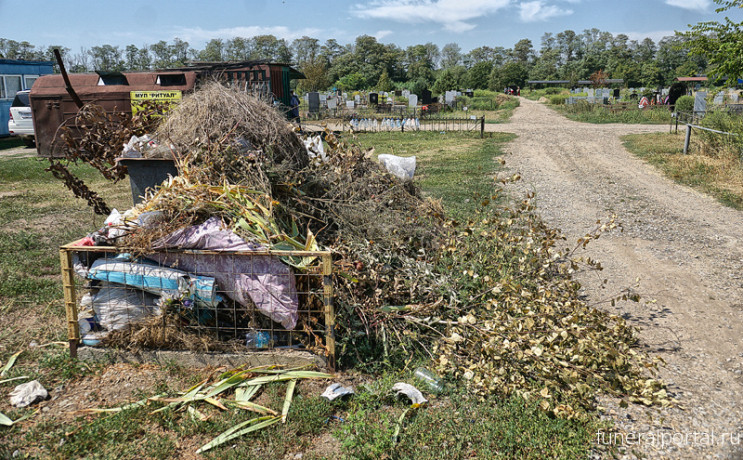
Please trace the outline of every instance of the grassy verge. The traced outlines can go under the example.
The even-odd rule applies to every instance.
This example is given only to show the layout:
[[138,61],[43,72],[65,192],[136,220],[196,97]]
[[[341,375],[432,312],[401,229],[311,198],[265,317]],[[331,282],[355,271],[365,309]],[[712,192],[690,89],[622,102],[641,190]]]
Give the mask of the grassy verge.
[[460,218],[473,214],[478,205],[476,198],[491,195],[494,175],[498,167],[497,158],[500,153],[500,145],[513,139],[516,135],[501,133],[494,133],[492,138],[483,139],[468,133],[451,133],[423,132],[412,133],[378,133],[359,136],[358,143],[365,148],[375,148],[375,154],[389,153],[401,156],[417,156],[416,180],[426,193],[441,200],[444,207],[453,217]]
[[684,134],[653,133],[649,134],[626,135],[622,138],[626,147],[634,154],[660,169],[668,177],[681,184],[689,186],[714,197],[721,203],[739,210],[743,208],[743,169],[738,155],[734,152],[723,149],[708,153],[699,142],[693,141],[688,155],[683,155]]
[[[209,419],[201,422],[188,413],[168,410],[152,415],[157,403],[109,415],[81,415],[70,410],[123,404],[148,396],[185,390],[209,374],[210,370],[183,369],[176,366],[95,366],[66,358],[66,350],[45,344],[66,338],[59,272],[58,247],[98,227],[102,221],[43,170],[45,164],[35,159],[0,159],[0,256],[0,359],[4,364],[15,351],[24,351],[7,377],[29,376],[40,380],[53,396],[40,410],[10,408],[6,398],[0,398],[0,411],[15,420],[28,414],[31,418],[11,428],[0,427],[0,457],[6,458],[17,450],[22,458],[197,458],[193,452],[215,435],[245,419],[247,415],[199,407]],[[300,383],[286,422],[238,439],[203,456],[207,458],[290,458],[300,452],[306,458],[586,458],[597,426],[595,420],[561,420],[518,398],[473,398],[451,386],[448,394],[431,398],[431,404],[402,414],[409,405],[392,396],[391,387],[396,381],[412,382],[410,369],[390,370],[380,375],[351,375],[358,393],[351,400],[329,403],[318,396],[325,385]],[[417,181],[426,192],[440,199],[450,215],[463,219],[474,214],[479,196],[490,196],[501,145],[513,136],[504,134],[485,139],[468,133],[371,133],[357,137],[357,143],[376,147],[376,152],[418,156]],[[110,187],[90,168],[81,167],[75,171],[113,206],[125,209],[130,205],[129,187],[125,182]],[[260,404],[281,408],[285,384],[277,384],[260,395]],[[3,394],[7,394],[17,382],[0,384]],[[399,428],[397,441],[393,434]]]
[[644,124],[667,124],[671,122],[670,113],[666,107],[640,109],[634,106],[621,110],[613,110],[609,106],[605,106],[598,104],[589,104],[580,103],[569,105],[552,105],[550,106],[571,120],[588,123],[602,124],[607,123]]

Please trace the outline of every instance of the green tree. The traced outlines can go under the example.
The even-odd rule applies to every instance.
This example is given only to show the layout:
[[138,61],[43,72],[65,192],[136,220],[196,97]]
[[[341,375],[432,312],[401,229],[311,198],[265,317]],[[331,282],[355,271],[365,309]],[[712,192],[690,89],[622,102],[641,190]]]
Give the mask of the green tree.
[[[735,22],[726,16],[722,22],[713,21],[701,22],[691,27],[689,31],[677,34],[688,39],[689,52],[695,55],[706,57],[710,72],[718,78],[727,77],[731,79],[743,78],[743,22]],[[743,0],[714,0],[720,7],[715,10],[718,14],[735,8],[743,9]]]
[[378,81],[376,85],[376,90],[381,91],[388,92],[393,90],[393,85],[391,80],[386,69],[381,73]]
[[487,89],[491,72],[493,68],[493,64],[487,61],[483,61],[476,64],[468,70],[464,82],[467,87],[474,89]]
[[252,43],[250,39],[243,37],[234,37],[226,43],[225,57],[227,61],[245,61],[251,59],[252,49]]
[[500,67],[494,67],[491,73],[489,87],[491,90],[500,91],[509,86],[524,86],[528,77],[528,70],[523,64],[516,62],[509,62]]
[[531,40],[526,39],[522,39],[515,44],[513,49],[511,53],[513,60],[527,67],[532,64],[535,57],[533,47]]
[[122,53],[118,46],[104,45],[100,46],[95,46],[90,49],[89,54],[92,60],[93,67],[95,70],[106,71],[119,71],[124,70],[125,64],[122,57]]
[[361,88],[365,88],[365,80],[363,76],[359,73],[353,73],[340,78],[334,85],[339,89],[345,91],[349,91],[356,90]]
[[313,62],[307,63],[302,66],[301,69],[306,78],[299,81],[298,88],[301,93],[313,91],[318,91],[327,89],[330,83],[328,76],[327,65],[323,59],[317,59]]
[[448,43],[442,47],[441,52],[441,68],[445,69],[456,66],[461,64],[462,60],[462,56],[461,49],[459,45],[455,43]]
[[221,39],[213,39],[208,42],[203,50],[197,52],[197,59],[201,61],[212,62],[221,62],[225,60],[225,42]]
[[460,87],[465,71],[464,67],[458,66],[460,67],[454,67],[442,70],[433,85],[432,90],[435,93],[442,94],[447,91],[458,89]]
[[294,58],[294,62],[301,67],[308,63],[314,63],[318,57],[320,50],[319,40],[306,36],[293,40],[291,47]]

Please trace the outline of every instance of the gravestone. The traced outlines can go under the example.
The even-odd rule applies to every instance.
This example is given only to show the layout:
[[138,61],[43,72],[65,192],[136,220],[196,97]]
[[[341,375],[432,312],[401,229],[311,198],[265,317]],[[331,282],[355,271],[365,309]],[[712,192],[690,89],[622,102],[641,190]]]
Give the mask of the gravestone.
[[619,99],[620,97],[620,90],[619,88],[615,88],[613,92],[613,96],[615,99]]
[[320,109],[320,94],[317,92],[311,92],[307,94],[308,102],[308,109],[310,114],[318,113]]
[[730,95],[731,99],[733,103],[737,104],[739,100],[739,94],[736,92],[731,92]]
[[592,88],[588,88],[586,92],[587,96],[590,97],[594,97],[594,89]]
[[725,92],[721,91],[717,93],[715,97],[714,96],[713,104],[718,105],[722,105],[724,101],[724,93]]
[[446,91],[445,96],[445,100],[446,104],[452,104],[454,101],[456,97],[456,91]]
[[403,90],[402,92],[402,96],[406,98],[409,98],[411,93],[410,92],[409,90]]
[[338,98],[336,97],[330,97],[327,99],[327,103],[328,109],[336,109],[338,104]]
[[379,101],[379,95],[376,93],[370,93],[369,96],[369,104],[372,105],[378,105]]
[[322,105],[326,104],[328,97],[328,96],[324,94],[320,94],[319,99],[320,97],[320,102]]
[[355,95],[354,98],[354,100],[356,104],[360,104],[360,99],[361,101],[360,95]]
[[695,94],[694,109],[693,109],[695,113],[702,113],[706,112],[706,102],[707,92],[700,91]]
[[422,91],[421,96],[421,102],[424,106],[425,105],[432,103],[432,93],[430,90],[426,89]]
[[355,107],[355,101],[351,100],[346,102],[346,107],[350,109],[354,109]]
[[416,107],[418,102],[418,96],[414,94],[409,94],[408,99],[408,106],[411,107]]

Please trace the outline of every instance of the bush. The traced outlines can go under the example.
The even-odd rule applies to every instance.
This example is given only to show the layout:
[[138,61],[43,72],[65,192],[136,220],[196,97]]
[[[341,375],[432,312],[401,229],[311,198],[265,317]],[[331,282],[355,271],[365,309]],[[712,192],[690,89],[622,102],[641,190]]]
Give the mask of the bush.
[[550,104],[557,105],[564,105],[568,97],[570,97],[569,95],[559,94],[555,95],[551,95],[549,96],[549,100]]
[[549,87],[544,90],[544,94],[547,95],[555,95],[559,94],[564,90],[561,88],[553,87]]
[[675,109],[678,112],[692,112],[694,105],[694,99],[692,96],[684,95],[679,98],[676,102]]

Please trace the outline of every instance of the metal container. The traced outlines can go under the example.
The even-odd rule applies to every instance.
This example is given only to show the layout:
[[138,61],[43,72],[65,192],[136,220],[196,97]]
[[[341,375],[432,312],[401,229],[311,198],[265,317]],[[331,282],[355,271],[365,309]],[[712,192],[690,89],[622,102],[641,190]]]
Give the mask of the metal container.
[[[244,91],[252,91],[278,101],[285,106],[289,105],[290,79],[304,79],[304,75],[287,64],[273,63],[262,61],[244,61],[232,63],[207,63],[174,69],[139,72],[105,72],[78,74],[69,74],[70,85],[83,103],[95,103],[103,107],[108,113],[119,112],[131,115],[133,102],[145,99],[160,99],[173,100],[168,95],[175,92],[183,94],[193,91],[199,81],[214,79]],[[62,74],[41,76],[34,84],[30,96],[30,100],[36,133],[38,155],[48,157],[53,154],[52,144],[61,125],[75,116],[79,109],[68,91]],[[157,95],[166,95],[162,99]]]
[[173,160],[169,159],[126,158],[120,158],[116,161],[127,167],[129,174],[133,204],[136,205],[142,201],[147,189],[153,190],[170,176],[174,177],[178,175],[178,171]]

